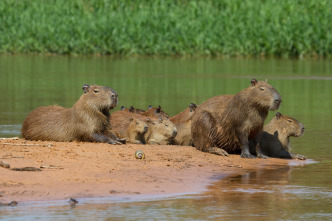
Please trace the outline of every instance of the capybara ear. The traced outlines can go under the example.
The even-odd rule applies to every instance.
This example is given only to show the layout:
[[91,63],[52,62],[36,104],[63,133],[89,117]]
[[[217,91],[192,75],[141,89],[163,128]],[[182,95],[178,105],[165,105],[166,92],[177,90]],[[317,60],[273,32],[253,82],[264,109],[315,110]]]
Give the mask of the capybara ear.
[[129,121],[132,122],[133,120],[132,116],[131,118],[130,116]]
[[152,108],[152,105],[149,105],[148,108],[148,110]]
[[197,107],[197,105],[193,103],[190,103],[189,106],[190,112],[196,111],[195,110]]
[[135,109],[132,105],[131,107],[130,105],[129,112],[133,113]]
[[82,88],[85,94],[86,93],[89,91],[90,86],[88,84],[84,84]]
[[123,105],[121,107],[121,111],[123,111],[126,107]]
[[279,112],[276,113],[276,118],[279,119],[282,117],[282,114]]
[[253,87],[259,82],[255,79],[252,79],[251,82],[251,86]]
[[161,111],[161,107],[160,104],[156,110],[156,113],[160,113]]

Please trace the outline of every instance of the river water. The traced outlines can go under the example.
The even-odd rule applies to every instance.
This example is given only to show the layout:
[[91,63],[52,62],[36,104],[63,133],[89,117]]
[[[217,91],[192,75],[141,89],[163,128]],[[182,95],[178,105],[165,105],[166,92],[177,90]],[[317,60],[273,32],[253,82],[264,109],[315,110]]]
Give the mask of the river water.
[[[198,194],[165,198],[142,196],[134,198],[102,199],[81,199],[79,204],[73,209],[65,202],[50,202],[46,204],[24,203],[14,207],[0,207],[0,220],[46,220],[220,220],[332,220],[332,214],[332,91],[332,61],[321,59],[255,59],[235,58],[231,59],[189,58],[130,58],[45,56],[1,55],[0,63],[0,137],[20,136],[20,127],[26,115],[36,107],[56,104],[70,108],[82,93],[82,85],[86,83],[110,86],[119,93],[119,106],[116,110],[122,105],[145,109],[150,105],[160,105],[171,116],[180,112],[192,102],[199,104],[208,98],[222,94],[234,94],[249,86],[251,79],[266,80],[280,92],[283,101],[279,111],[300,121],[305,125],[306,131],[302,137],[290,139],[294,152],[305,155],[317,163],[298,166],[277,167],[273,169],[260,168],[243,176],[232,177],[218,181],[206,192]],[[268,122],[276,112],[271,112],[266,122]]]

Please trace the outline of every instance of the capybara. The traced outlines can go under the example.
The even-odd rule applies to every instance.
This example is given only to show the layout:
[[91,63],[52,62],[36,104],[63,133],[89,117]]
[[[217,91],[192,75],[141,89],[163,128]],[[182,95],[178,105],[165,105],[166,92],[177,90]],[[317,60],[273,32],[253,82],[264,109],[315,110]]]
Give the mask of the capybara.
[[177,136],[177,131],[176,127],[169,119],[165,119],[159,118],[159,120],[152,120],[147,123],[149,127],[148,131],[145,135],[145,139],[147,144],[153,144],[166,145],[171,144],[175,141],[172,140]]
[[65,108],[57,105],[40,107],[32,111],[26,118],[23,123],[22,130],[22,134],[23,138],[30,140],[63,141],[62,142],[76,141],[93,142],[100,142],[114,144],[119,144],[122,140],[107,132],[111,128],[110,121],[110,115],[109,111],[117,105],[118,99],[118,94],[111,88],[104,86],[92,85],[90,86],[86,84],[82,88],[84,92],[76,103],[70,108]]
[[128,112],[124,111],[117,111],[113,113],[112,114],[111,119],[112,131],[115,135],[121,138],[125,139],[130,143],[141,144],[145,143],[144,135],[147,131],[148,129],[148,125],[143,121],[145,120],[141,119],[134,115],[128,114]]
[[[290,141],[289,139],[291,136],[296,137],[302,136],[304,132],[304,125],[298,121],[291,117],[283,115],[278,112],[272,120],[268,124],[264,126],[262,136],[261,146],[263,154],[265,154],[268,156],[282,158],[288,158],[304,160],[307,158],[304,156],[299,154],[295,154],[291,153]],[[252,148],[252,142],[251,144],[250,148]]]
[[197,107],[197,105],[193,103],[190,103],[189,107],[180,113],[170,118],[170,121],[173,122],[177,129],[177,134],[175,138],[174,139],[174,145],[190,146],[192,145],[191,126],[193,113]]
[[156,108],[155,108],[150,105],[148,108],[148,110],[143,113],[140,113],[143,115],[149,117],[155,117],[159,118],[160,117],[165,118],[169,118],[169,115],[162,110],[160,105]]
[[266,82],[253,79],[250,86],[235,95],[223,95],[211,98],[206,101],[198,107],[194,113],[192,121],[192,136],[194,146],[199,150],[222,155],[227,155],[224,151],[231,153],[241,152],[241,157],[248,158],[256,158],[250,153],[249,146],[249,139],[252,140],[257,153],[257,157],[262,158],[268,157],[261,153],[261,138],[264,122],[268,114],[268,110],[277,110],[281,102],[281,97],[277,90]]

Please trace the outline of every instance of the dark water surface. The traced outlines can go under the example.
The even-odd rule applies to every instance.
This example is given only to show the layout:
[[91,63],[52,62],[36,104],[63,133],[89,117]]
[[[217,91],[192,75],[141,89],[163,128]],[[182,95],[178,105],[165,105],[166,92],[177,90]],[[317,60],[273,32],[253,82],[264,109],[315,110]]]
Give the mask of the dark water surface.
[[[332,220],[332,210],[332,61],[328,60],[226,59],[192,58],[188,59],[178,58],[136,58],[82,57],[25,56],[0,56],[0,137],[19,136],[21,125],[26,115],[36,107],[56,104],[70,108],[82,93],[82,85],[86,83],[91,84],[108,85],[119,93],[119,105],[133,106],[144,109],[150,104],[154,106],[161,105],[170,116],[180,112],[192,102],[199,104],[208,98],[222,94],[234,94],[249,86],[250,80],[254,77],[261,81],[266,79],[281,93],[283,101],[279,111],[300,121],[305,125],[306,130],[303,137],[291,139],[293,151],[305,155],[319,163],[300,166],[279,167],[272,170],[262,168],[243,176],[235,177],[216,183],[210,191],[202,195],[182,196],[164,199],[138,198],[133,199],[91,200],[82,200],[76,208],[71,208],[63,202],[49,203],[45,205],[25,203],[13,208],[0,207],[0,220],[46,220],[211,220]],[[271,112],[267,121],[271,119],[276,112]]]

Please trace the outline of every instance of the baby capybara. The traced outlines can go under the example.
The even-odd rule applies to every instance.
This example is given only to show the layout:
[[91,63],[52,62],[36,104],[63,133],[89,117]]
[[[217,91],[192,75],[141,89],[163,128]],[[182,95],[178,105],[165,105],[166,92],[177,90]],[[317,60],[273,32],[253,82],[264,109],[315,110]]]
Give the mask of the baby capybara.
[[277,90],[266,82],[253,79],[250,86],[235,95],[223,95],[211,98],[206,101],[198,107],[194,113],[192,121],[192,134],[194,146],[199,150],[223,155],[227,155],[224,150],[231,153],[241,152],[241,157],[248,158],[256,157],[250,153],[249,146],[249,140],[252,140],[257,153],[257,157],[262,158],[268,157],[261,153],[261,138],[264,122],[268,114],[268,110],[277,110],[281,102],[281,97]]
[[140,144],[144,144],[145,142],[144,135],[147,131],[148,130],[148,126],[144,120],[136,116],[138,115],[131,114],[125,111],[117,111],[113,113],[112,114],[111,118],[112,132],[117,136],[123,139],[125,139],[130,143]]
[[111,127],[110,122],[110,115],[109,111],[117,105],[118,99],[118,94],[111,88],[104,86],[92,85],[90,86],[86,84],[82,87],[84,92],[78,101],[74,104],[72,108],[65,108],[57,105],[51,106],[40,107],[31,112],[26,118],[23,123],[22,130],[22,134],[23,138],[30,140],[60,141],[65,142],[73,141],[96,142],[100,142],[114,144],[119,144],[121,140],[112,134],[109,134],[108,131]]
[[283,115],[278,112],[272,120],[268,124],[264,126],[263,131],[261,144],[262,152],[268,156],[282,158],[288,158],[304,160],[306,159],[304,155],[296,154],[291,153],[291,150],[289,137],[293,136],[294,137],[298,137],[303,135],[304,131],[304,125],[298,121],[291,117]]
[[177,145],[186,146],[190,146],[192,145],[191,126],[192,121],[192,117],[196,108],[197,108],[197,105],[193,103],[190,103],[189,107],[180,113],[170,118],[170,121],[173,122],[177,129],[177,134],[175,138],[174,139],[174,144]]
[[168,119],[164,119],[160,118],[157,120],[153,119],[149,121],[148,122],[148,126],[149,128],[147,133],[145,133],[145,139],[147,144],[152,144],[165,145],[172,144],[174,139],[177,135],[177,131],[176,126]]

